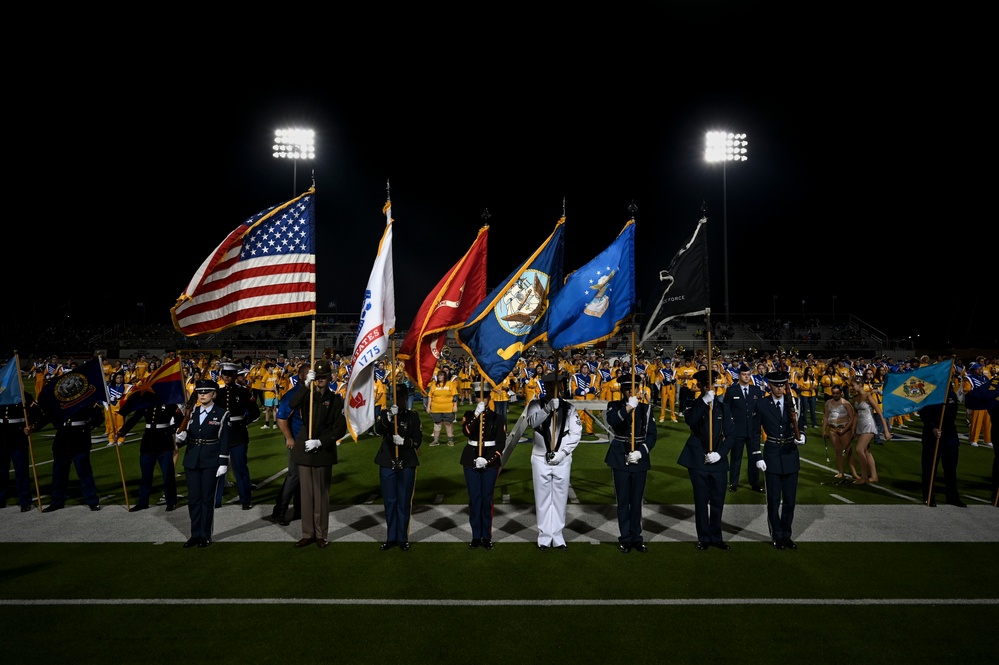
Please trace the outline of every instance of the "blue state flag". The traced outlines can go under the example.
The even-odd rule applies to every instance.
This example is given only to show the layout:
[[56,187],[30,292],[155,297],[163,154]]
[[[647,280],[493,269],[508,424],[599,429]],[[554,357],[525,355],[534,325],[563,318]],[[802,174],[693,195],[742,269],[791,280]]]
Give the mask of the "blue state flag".
[[23,399],[21,392],[21,386],[18,374],[19,368],[19,364],[16,356],[0,368],[0,405],[13,405],[21,403]]
[[634,244],[635,234],[635,221],[630,220],[614,242],[591,261],[568,276],[562,288],[551,300],[547,338],[549,345],[556,350],[599,342],[615,335],[624,321],[634,312],[635,300]]
[[483,376],[494,386],[512,371],[522,352],[545,337],[548,329],[550,299],[557,294],[563,281],[564,217],[561,217],[553,232],[538,249],[479,304],[462,327],[455,332],[456,340],[475,360]]
[[883,401],[882,408],[885,418],[913,413],[925,406],[944,403],[948,392],[953,361],[948,361],[920,367],[913,371],[890,373],[886,376],[883,392]]
[[50,421],[59,424],[69,419],[75,414],[97,403],[109,401],[101,360],[96,357],[85,362],[75,370],[61,375],[46,383],[37,399]]

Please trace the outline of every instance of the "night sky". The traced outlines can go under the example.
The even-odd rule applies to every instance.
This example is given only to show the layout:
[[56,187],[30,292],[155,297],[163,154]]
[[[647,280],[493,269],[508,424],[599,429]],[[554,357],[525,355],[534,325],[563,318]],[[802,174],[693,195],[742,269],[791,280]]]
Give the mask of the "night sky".
[[[569,15],[551,9],[482,19],[359,12],[275,49],[271,40],[226,36],[192,41],[176,61],[154,44],[138,44],[138,77],[121,63],[94,70],[82,62],[68,65],[67,79],[91,71],[85,96],[68,99],[58,87],[32,81],[40,103],[61,102],[66,113],[49,131],[60,152],[42,175],[53,193],[44,224],[28,223],[22,230],[30,247],[58,247],[57,256],[97,261],[102,288],[58,288],[42,298],[25,294],[20,306],[35,316],[163,321],[201,262],[227,234],[250,215],[304,192],[316,173],[318,306],[321,311],[357,312],[383,228],[387,181],[393,205],[398,328],[407,328],[426,294],[473,242],[486,208],[491,216],[488,267],[490,288],[531,254],[566,213],[566,270],[578,268],[609,245],[636,209],[638,297],[645,306],[659,272],[691,234],[705,205],[709,227],[712,317],[724,316],[724,230],[726,226],[731,313],[775,313],[781,318],[858,316],[890,336],[923,335],[945,345],[995,344],[994,292],[958,287],[947,276],[979,237],[959,229],[961,193],[944,184],[956,160],[929,161],[949,154],[959,112],[936,103],[957,84],[925,78],[921,55],[901,65],[891,52],[859,61],[841,49],[840,32],[787,31],[774,16],[752,11],[753,3],[637,3],[609,14]],[[748,134],[749,161],[727,166],[724,198],[722,167],[703,161],[705,132],[716,128]],[[296,165],[270,156],[274,129],[295,126],[317,131],[317,160]],[[18,252],[15,268],[37,270],[33,252]],[[70,224],[71,233],[54,236],[47,218]],[[915,130],[923,131],[918,159],[911,146]],[[972,228],[996,237],[993,220]]]

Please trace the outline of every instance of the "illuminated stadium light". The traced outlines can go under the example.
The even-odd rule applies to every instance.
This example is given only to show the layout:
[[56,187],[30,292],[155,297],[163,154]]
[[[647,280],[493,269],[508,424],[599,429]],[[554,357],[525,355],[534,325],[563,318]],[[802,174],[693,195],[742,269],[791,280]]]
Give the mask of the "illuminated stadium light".
[[725,320],[728,324],[730,311],[729,294],[727,228],[727,187],[726,164],[730,161],[747,161],[748,142],[746,133],[735,133],[723,131],[708,131],[706,135],[705,148],[705,159],[709,162],[721,162],[723,174],[723,237],[724,259],[724,298]]
[[273,149],[273,157],[277,158],[292,159],[294,164],[293,175],[293,196],[297,195],[297,161],[302,160],[310,160],[315,159],[315,132],[310,129],[288,128],[275,130]]

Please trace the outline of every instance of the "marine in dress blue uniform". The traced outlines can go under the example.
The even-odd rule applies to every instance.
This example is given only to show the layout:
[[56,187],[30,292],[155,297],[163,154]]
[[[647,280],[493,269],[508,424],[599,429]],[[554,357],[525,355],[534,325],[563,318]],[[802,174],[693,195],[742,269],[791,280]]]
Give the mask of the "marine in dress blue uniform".
[[165,404],[148,407],[141,411],[137,411],[130,416],[118,433],[122,439],[142,420],[146,420],[140,443],[140,451],[139,460],[141,475],[138,500],[130,511],[135,511],[149,508],[149,499],[152,491],[154,470],[158,464],[162,474],[167,512],[175,510],[177,501],[176,474],[173,455],[175,450],[174,435],[183,418],[183,413],[177,404]]
[[198,400],[185,429],[178,433],[178,442],[186,445],[184,464],[188,495],[188,505],[191,522],[191,537],[183,547],[208,547],[211,543],[217,487],[222,482],[228,466],[230,428],[228,412],[215,401],[217,382],[201,378],[196,385]]
[[754,383],[750,367],[744,364],[738,367],[735,382],[727,388],[724,401],[728,407],[734,422],[733,439],[729,463],[730,471],[729,477],[730,481],[729,490],[734,492],[738,489],[744,452],[748,449],[749,453],[747,475],[752,491],[761,493],[765,491],[759,484],[759,470],[755,463],[763,458],[760,446],[760,438],[761,428],[758,407],[764,396],[763,391]]
[[462,422],[462,430],[468,440],[461,453],[459,462],[462,466],[469,498],[469,517],[472,536],[469,549],[484,548],[488,550],[494,549],[491,534],[494,506],[494,492],[501,465],[502,454],[505,444],[503,423],[497,413],[488,409],[486,401],[479,401],[474,409],[465,412]]
[[726,493],[726,481],[728,473],[728,457],[733,441],[734,424],[726,402],[715,402],[712,389],[713,378],[706,369],[693,374],[693,379],[697,382],[701,396],[687,400],[684,406],[684,419],[691,432],[676,462],[687,468],[694,495],[697,549],[703,551],[713,546],[726,552],[731,547],[722,541],[722,519]]
[[376,421],[376,430],[383,438],[374,460],[379,467],[379,478],[384,504],[387,533],[386,541],[380,546],[380,552],[398,546],[404,551],[409,551],[409,531],[417,468],[419,464],[418,450],[422,444],[422,427],[418,412],[398,407],[407,403],[408,389],[400,384],[395,387],[395,405],[381,411]]
[[29,405],[26,409],[22,402],[6,405],[0,405],[0,509],[6,506],[9,483],[9,473],[12,464],[14,469],[17,500],[22,513],[29,511],[32,506],[32,499],[28,432],[44,420],[40,406],[28,395]]
[[632,384],[630,378],[619,381],[624,399],[610,402],[607,407],[606,418],[614,434],[605,456],[605,463],[612,469],[617,505],[617,514],[619,530],[619,550],[623,553],[628,553],[633,549],[643,553],[647,552],[642,530],[642,513],[648,472],[651,468],[650,451],[656,444],[657,430],[650,404],[639,402],[639,398],[632,395]]
[[[248,424],[259,417],[260,411],[250,389],[235,382],[240,367],[233,363],[224,363],[220,371],[224,386],[218,389],[215,401],[229,412],[230,434],[229,465],[233,472],[242,509],[249,510],[252,506],[251,494],[252,488],[250,473],[248,467],[248,447],[249,441]],[[218,485],[215,506],[222,505],[225,483],[221,481]]]
[[70,467],[74,467],[80,482],[83,501],[93,512],[101,509],[90,459],[91,442],[91,433],[94,428],[104,423],[104,413],[102,405],[98,403],[89,408],[75,414],[69,419],[55,424],[56,431],[52,447],[53,457],[51,502],[42,512],[51,512],[64,508],[67,496],[67,490]]
[[759,410],[762,429],[766,436],[763,451],[765,465],[768,523],[774,549],[798,549],[791,537],[800,464],[798,445],[804,444],[805,435],[797,436],[790,397],[785,395],[785,389],[789,378],[787,372],[770,372],[765,377],[772,395],[760,401]]

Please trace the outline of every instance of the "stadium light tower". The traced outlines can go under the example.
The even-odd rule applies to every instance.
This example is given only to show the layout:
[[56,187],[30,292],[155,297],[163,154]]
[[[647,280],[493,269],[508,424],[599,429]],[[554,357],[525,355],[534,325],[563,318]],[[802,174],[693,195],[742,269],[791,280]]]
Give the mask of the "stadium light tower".
[[730,311],[729,298],[728,256],[727,233],[727,187],[726,164],[730,161],[746,161],[748,142],[744,133],[740,134],[722,131],[710,131],[706,133],[705,158],[708,162],[721,162],[723,174],[723,240],[724,262],[724,297],[725,319],[728,324]]
[[310,129],[289,128],[275,130],[273,150],[273,157],[278,158],[292,159],[294,163],[293,176],[293,197],[298,195],[297,184],[297,163],[299,159],[310,160],[315,158],[315,132]]

